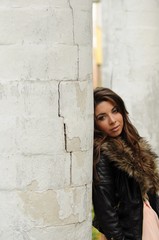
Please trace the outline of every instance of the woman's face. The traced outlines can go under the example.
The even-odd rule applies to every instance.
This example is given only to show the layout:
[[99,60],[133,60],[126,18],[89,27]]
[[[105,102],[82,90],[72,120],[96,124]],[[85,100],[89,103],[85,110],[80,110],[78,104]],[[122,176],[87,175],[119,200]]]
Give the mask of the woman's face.
[[115,137],[119,136],[122,132],[124,123],[123,122],[123,118],[122,114],[118,111],[118,107],[113,103],[109,101],[103,101],[97,105],[95,109],[95,122],[97,126],[97,128],[105,133],[109,136],[111,137]]

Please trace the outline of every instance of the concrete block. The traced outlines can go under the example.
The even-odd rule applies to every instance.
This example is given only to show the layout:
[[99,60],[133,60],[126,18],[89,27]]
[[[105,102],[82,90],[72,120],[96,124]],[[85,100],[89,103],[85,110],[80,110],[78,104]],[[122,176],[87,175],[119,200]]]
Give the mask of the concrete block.
[[91,89],[91,83],[83,81],[81,82],[61,82],[60,87],[60,115],[64,118],[64,122],[66,127],[66,141],[67,151],[74,151],[87,150],[91,148],[92,148],[93,123],[92,118],[93,111],[93,107],[90,103],[90,99],[92,99],[93,95],[93,93]]
[[14,155],[10,155],[7,153],[3,154],[0,154],[0,166],[1,164],[0,173],[0,187],[1,191],[2,189],[6,191],[8,190],[12,190],[16,188],[17,170],[17,165],[16,167],[17,160],[15,156]]
[[61,153],[62,154],[46,155],[39,155],[25,156],[23,155],[15,156],[16,160],[16,177],[16,188],[19,189],[27,190],[28,188],[33,191],[45,191],[48,189],[59,189],[67,187],[70,185],[70,154],[68,153],[63,154]]
[[87,195],[87,214],[88,218],[91,217],[92,219],[92,182],[86,185]]
[[82,240],[80,239],[88,240],[92,240],[92,216],[90,212],[88,219],[82,223],[78,223],[76,226],[75,236],[75,240]]
[[89,216],[89,218],[85,221],[82,223],[66,225],[67,226],[60,226],[52,227],[46,228],[48,227],[42,228],[38,228],[38,227],[33,229],[27,233],[28,237],[29,237],[34,240],[38,239],[41,240],[45,239],[54,240],[60,239],[67,240],[80,240],[82,239],[87,240],[91,240],[92,238],[92,231],[91,216]]
[[70,5],[73,9],[77,10],[78,8],[78,10],[87,11],[91,11],[92,7],[92,1],[88,0],[83,0],[79,1],[73,0],[69,0]]
[[34,191],[28,187],[27,191],[17,191],[21,208],[21,212],[23,219],[21,220],[25,223],[25,217],[28,221],[27,226],[28,228],[30,223],[34,227],[38,226],[40,227],[49,226],[62,226],[76,223],[85,221],[88,218],[87,213],[87,194],[86,187],[71,188],[58,190],[55,191],[51,190],[40,192]]
[[43,227],[45,228],[38,227],[33,229],[27,233],[27,234],[29,238],[34,240],[35,239],[42,240],[46,239],[53,240],[58,240],[56,239],[62,240],[60,239],[67,240],[75,240],[75,233],[76,225],[74,224],[70,224],[65,226],[47,227]]
[[[16,7],[14,8],[0,9],[0,16],[1,34],[0,45],[10,45],[17,44],[21,45],[32,44],[43,44],[47,45],[60,44],[73,44],[73,22],[71,10],[70,8],[50,8],[46,7],[41,8],[37,7],[31,8],[26,8]],[[66,29],[65,24],[66,20],[68,24]]]
[[1,44],[0,49],[0,56],[1,54],[0,63],[1,68],[0,77],[0,81],[2,82],[20,80],[35,80],[39,79],[44,80],[48,79],[48,63],[47,56],[48,54],[46,49],[45,46],[38,45],[22,46],[17,45],[9,46],[2,46]]
[[25,232],[27,231],[22,231],[13,229],[9,228],[11,229],[5,229],[5,230],[0,232],[0,236],[1,240],[24,240],[24,238],[25,236],[25,239],[27,239],[26,237],[29,235]]
[[74,20],[74,31],[75,43],[79,45],[89,45],[92,40],[92,29],[91,24],[92,26],[92,21],[91,12],[76,10],[75,8],[73,12]]
[[[89,45],[85,46],[79,46],[79,79],[80,81],[85,80],[91,80],[91,82],[93,78],[92,73],[92,47],[91,45],[87,46]],[[88,59],[88,55],[89,57],[89,62]]]
[[59,219],[62,220],[63,223],[68,224],[77,222],[82,222],[86,220],[88,216],[87,215],[87,189],[85,186],[81,186],[81,187],[65,189],[57,191],[57,198],[59,209]]
[[60,45],[52,49],[49,49],[48,60],[49,61],[48,68],[48,77],[49,79],[64,80],[77,80],[78,76],[78,50],[77,46],[70,46],[64,45]]
[[16,1],[8,0],[1,0],[0,3],[0,7],[13,8],[26,8],[35,7],[33,8],[49,7],[50,9],[50,5],[54,7],[56,7],[65,8],[69,6],[67,0],[50,0],[52,1],[48,0],[27,0],[27,2],[24,0],[14,0]]
[[[44,82],[36,82],[32,83],[26,82],[14,82],[10,84],[1,85],[0,92],[1,96],[0,101],[0,120],[1,126],[0,131],[1,141],[0,150],[0,154],[6,153],[11,154],[22,152],[26,155],[29,151],[29,147],[32,146],[30,150],[37,153],[39,152],[43,154],[47,152],[48,153],[55,153],[65,149],[64,136],[64,130],[63,120],[58,117],[58,84],[54,83]],[[55,147],[55,141],[58,142],[58,148]],[[59,126],[59,130],[57,133],[57,126]],[[20,134],[20,139],[18,135],[18,134]]]
[[12,154],[16,152],[17,150],[16,135],[16,117],[11,117],[13,116],[8,117],[2,116],[0,118],[0,143],[1,141],[0,148],[0,155],[7,154]]
[[77,186],[87,184],[92,182],[92,169],[93,163],[89,160],[93,159],[92,152],[93,151],[88,151],[84,152],[85,151],[81,152],[73,152],[72,155],[72,173],[71,171],[72,177],[72,184]]
[[59,118],[54,118],[54,119],[42,117],[41,118],[37,117],[32,117],[34,118],[18,118],[16,122],[16,142],[18,151],[23,154],[56,154],[65,151],[64,132],[63,124],[63,120]]
[[22,211],[23,207],[21,200],[15,191],[0,191],[0,213],[1,211],[0,220],[1,226],[0,235],[1,239],[14,240],[17,238],[19,240],[23,239],[19,236],[20,230],[22,235],[22,232],[31,228],[32,224],[31,222],[27,221],[23,215]]
[[15,45],[16,46],[10,46],[6,47],[0,46],[0,56],[1,54],[0,63],[1,68],[0,75],[0,81],[2,82],[20,80],[77,80],[77,66],[78,58],[77,47],[75,46],[60,45],[55,47],[49,47],[38,45],[23,46],[19,46]]
[[31,189],[28,185],[28,189],[25,191],[18,191],[17,193],[21,202],[21,204],[23,207],[21,211],[22,216],[23,214],[24,219],[26,218],[34,227],[38,226],[42,227],[45,226],[60,225],[63,223],[62,222],[59,218],[59,207],[56,195],[56,192],[52,190],[49,190],[41,192],[33,191],[31,185]]
[[21,117],[19,116],[28,117],[44,117],[57,118],[58,116],[58,82],[53,82],[37,81],[33,82],[25,81],[18,82],[14,81],[12,83],[8,82],[0,85],[0,116],[11,117],[11,116],[16,117]]
[[[44,239],[50,237],[49,239],[56,240],[57,235],[60,240],[63,235],[65,240],[79,240],[80,233],[85,235],[86,239],[90,240],[90,238],[86,238],[91,235],[91,221],[90,214],[83,222],[80,213],[82,207],[84,212],[85,208],[81,206],[84,205],[85,207],[85,192],[84,188],[72,189],[66,191],[63,196],[63,191],[54,192],[50,190],[43,192],[35,192],[28,188],[28,191],[6,192],[0,192],[0,208],[1,214],[0,218],[1,224],[1,230],[0,235],[2,240],[14,240],[16,239],[21,240],[25,238],[28,239]],[[67,212],[67,222],[70,222],[70,224],[63,226],[64,222],[58,218],[62,216],[61,213],[62,209],[64,210],[63,214]],[[76,223],[71,224],[70,218],[70,214]],[[82,223],[77,225],[77,221],[82,221]],[[65,201],[65,206],[61,203]],[[59,224],[63,224],[60,227]],[[86,233],[82,233],[83,230]],[[69,201],[70,198],[71,204]]]

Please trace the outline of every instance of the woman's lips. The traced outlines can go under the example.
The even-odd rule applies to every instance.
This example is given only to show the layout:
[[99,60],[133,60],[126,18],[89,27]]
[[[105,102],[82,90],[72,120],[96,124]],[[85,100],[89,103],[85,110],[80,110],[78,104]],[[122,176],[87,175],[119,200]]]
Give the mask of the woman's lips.
[[110,130],[114,132],[119,130],[120,126],[117,126],[115,127]]

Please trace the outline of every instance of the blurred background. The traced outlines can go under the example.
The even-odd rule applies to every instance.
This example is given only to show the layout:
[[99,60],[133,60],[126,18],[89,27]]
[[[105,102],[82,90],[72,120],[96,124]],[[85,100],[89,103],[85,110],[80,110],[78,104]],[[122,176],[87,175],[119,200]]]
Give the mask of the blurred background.
[[93,8],[92,12],[93,20],[93,84],[94,88],[98,86],[104,86],[112,89],[122,97],[126,104],[129,114],[131,120],[138,130],[141,136],[144,136],[152,145],[157,153],[159,153],[159,125],[158,121],[159,117],[159,112],[158,108],[159,102],[158,94],[159,90],[159,2],[154,0],[146,0],[138,2],[137,0],[93,0]]
[[94,88],[102,85],[102,78],[101,74],[102,62],[103,55],[102,57],[102,18],[101,5],[101,1],[99,0],[94,0],[93,5],[92,15],[93,17],[93,84]]
[[[159,90],[159,2],[154,0],[146,0],[142,1],[132,0],[93,0],[93,8],[92,12],[93,20],[93,87],[102,86],[110,88],[119,94],[125,102],[128,110],[130,119],[139,131],[140,135],[146,138],[150,143],[157,154],[159,154],[159,112],[158,108],[159,102],[158,94]],[[93,240],[99,239],[99,234],[93,230]]]

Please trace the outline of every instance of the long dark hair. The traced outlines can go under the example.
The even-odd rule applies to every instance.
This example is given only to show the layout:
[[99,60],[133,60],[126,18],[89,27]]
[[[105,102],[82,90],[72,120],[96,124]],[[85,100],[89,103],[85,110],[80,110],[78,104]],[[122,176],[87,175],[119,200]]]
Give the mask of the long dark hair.
[[[140,152],[140,148],[138,142],[140,138],[140,136],[138,132],[131,122],[128,116],[128,112],[125,106],[124,102],[121,97],[111,90],[112,89],[101,87],[99,87],[94,90],[94,112],[96,107],[96,106],[103,101],[109,101],[113,103],[117,106],[118,110],[122,115],[124,124],[123,129],[121,135],[121,137],[126,143],[134,152],[139,154]],[[94,147],[93,160],[93,164],[94,180],[98,182],[99,179],[96,170],[96,166],[99,161],[100,157],[100,153],[101,145],[105,142],[108,137],[108,136],[97,128],[95,120],[94,121]],[[117,143],[121,146],[121,141],[117,139]]]

